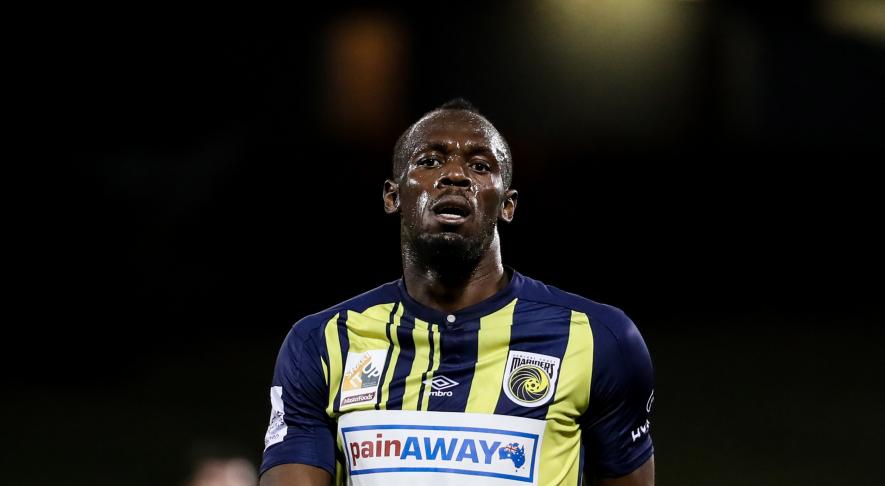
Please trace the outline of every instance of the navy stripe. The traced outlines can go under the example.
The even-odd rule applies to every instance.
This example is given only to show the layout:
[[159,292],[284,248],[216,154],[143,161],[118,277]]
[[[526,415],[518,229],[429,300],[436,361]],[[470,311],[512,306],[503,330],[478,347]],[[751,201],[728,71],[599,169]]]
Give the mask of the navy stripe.
[[[428,330],[429,356],[428,369],[423,373],[422,373],[417,404],[417,410],[421,410],[422,408],[424,394],[426,386],[425,381],[427,379],[427,375],[433,367],[434,361],[434,342],[432,330]],[[432,324],[427,324],[432,328]]]
[[397,334],[400,351],[392,380],[389,387],[388,400],[386,408],[390,410],[402,409],[402,405],[405,388],[405,383],[406,377],[410,374],[415,355],[414,340],[412,334],[412,329],[414,326],[414,317],[404,314],[400,320],[400,325],[395,327]]
[[[348,310],[342,310],[337,321],[337,331],[338,331],[342,362],[341,364],[342,374],[346,371],[345,369],[349,347],[349,340],[347,334],[347,326]],[[340,412],[340,404],[342,387],[339,386],[334,402],[333,412]]]
[[[479,318],[474,321],[465,321],[463,328],[468,330],[456,330],[452,329],[438,333],[440,344],[440,364],[434,374],[434,379],[443,376],[458,384],[441,390],[442,394],[436,396],[431,393],[429,398],[428,411],[440,411],[461,412],[465,411],[473,380],[478,352],[478,330]],[[450,391],[453,396],[444,396]]]
[[[565,352],[569,337],[571,314],[571,310],[563,307],[549,305],[531,301],[519,300],[515,306],[510,341],[510,351],[524,351],[559,358],[560,364]],[[519,416],[541,420],[545,419],[549,405],[553,400],[553,396],[543,405],[536,407],[525,407],[514,402],[502,392],[499,397],[495,412],[497,414]],[[554,388],[554,396],[556,383],[550,383]],[[557,369],[557,382],[560,374]],[[505,377],[504,386],[508,386]]]
[[580,447],[580,453],[578,477],[577,486],[582,486],[583,482],[584,474],[585,450],[582,439]]
[[[390,313],[388,322],[386,328],[386,337],[389,344],[381,376],[382,381],[381,386],[384,385],[383,381],[387,374],[388,369],[393,349],[393,342],[391,338],[391,328],[394,322],[395,315],[399,306],[399,300],[394,305],[392,310]],[[382,393],[378,392],[375,407],[376,410],[380,410],[380,404]]]

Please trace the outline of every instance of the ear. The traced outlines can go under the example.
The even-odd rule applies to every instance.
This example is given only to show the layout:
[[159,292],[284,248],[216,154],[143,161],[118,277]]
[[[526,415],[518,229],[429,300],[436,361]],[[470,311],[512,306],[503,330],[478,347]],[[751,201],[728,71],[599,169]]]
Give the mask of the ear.
[[506,192],[503,200],[499,217],[500,220],[506,223],[510,223],[513,219],[517,204],[518,196],[518,191],[510,189]]
[[383,195],[384,209],[387,214],[395,214],[399,212],[399,203],[398,184],[389,179],[387,179],[384,183]]

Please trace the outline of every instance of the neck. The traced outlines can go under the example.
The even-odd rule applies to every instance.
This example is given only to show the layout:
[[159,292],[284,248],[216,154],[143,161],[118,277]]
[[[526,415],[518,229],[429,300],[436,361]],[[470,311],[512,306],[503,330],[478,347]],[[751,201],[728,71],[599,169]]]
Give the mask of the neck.
[[408,295],[423,305],[444,312],[453,312],[476,304],[492,296],[507,285],[509,281],[502,263],[498,236],[496,233],[491,243],[478,261],[460,266],[456,265],[435,265],[422,258],[407,244],[403,242],[403,276]]

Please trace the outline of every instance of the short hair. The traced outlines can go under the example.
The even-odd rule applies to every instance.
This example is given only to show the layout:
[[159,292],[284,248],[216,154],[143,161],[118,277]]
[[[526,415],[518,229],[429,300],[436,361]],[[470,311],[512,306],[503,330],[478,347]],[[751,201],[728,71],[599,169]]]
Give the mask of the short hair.
[[[440,111],[466,111],[475,114],[487,122],[494,127],[494,125],[469,101],[462,97],[456,97],[429,111],[422,115],[419,120],[410,125],[399,137],[396,142],[394,147],[392,159],[392,174],[394,179],[398,179],[403,172],[408,160],[408,154],[405,153],[405,145],[410,133],[418,122],[430,114]],[[502,176],[504,183],[505,189],[509,189],[512,181],[512,156],[509,144],[505,138],[498,132],[505,147],[504,160],[500,161],[502,169]]]

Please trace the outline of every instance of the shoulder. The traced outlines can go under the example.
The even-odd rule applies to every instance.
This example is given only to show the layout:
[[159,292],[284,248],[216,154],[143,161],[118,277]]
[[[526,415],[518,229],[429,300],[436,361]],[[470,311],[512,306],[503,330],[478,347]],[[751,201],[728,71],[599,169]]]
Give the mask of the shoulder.
[[394,302],[399,298],[398,294],[397,281],[392,281],[313,314],[303,317],[293,325],[289,335],[304,341],[317,337],[323,333],[328,322],[348,311],[361,313],[372,306]]
[[596,340],[610,340],[621,343],[640,337],[637,327],[624,311],[614,306],[594,301],[583,296],[562,290],[556,287],[528,277],[522,276],[524,280],[520,298],[549,305],[562,307],[586,314]]
[[381,304],[395,301],[397,294],[397,283],[395,280],[323,310],[303,317],[294,324],[285,336],[278,355],[278,363],[287,363],[297,361],[305,356],[314,356],[318,354],[323,354],[326,346],[326,334],[329,323],[342,317],[346,318],[346,312],[361,312],[370,307]]

